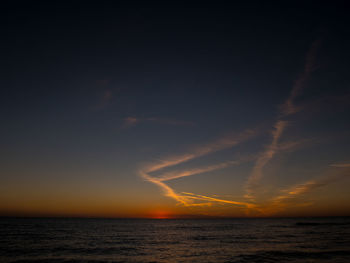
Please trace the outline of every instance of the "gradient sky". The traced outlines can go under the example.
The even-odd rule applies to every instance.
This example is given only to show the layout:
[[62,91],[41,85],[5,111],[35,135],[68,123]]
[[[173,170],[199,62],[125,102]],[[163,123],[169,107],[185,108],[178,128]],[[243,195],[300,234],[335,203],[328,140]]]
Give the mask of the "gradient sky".
[[350,42],[348,14],[349,7],[344,0],[323,4],[319,1],[271,3],[250,1],[246,4],[225,6],[109,5],[68,4],[6,5],[2,9],[2,68],[0,106],[1,125],[0,134],[0,215],[51,216],[164,217],[191,217],[214,216],[236,217],[255,216],[291,216],[350,215]]

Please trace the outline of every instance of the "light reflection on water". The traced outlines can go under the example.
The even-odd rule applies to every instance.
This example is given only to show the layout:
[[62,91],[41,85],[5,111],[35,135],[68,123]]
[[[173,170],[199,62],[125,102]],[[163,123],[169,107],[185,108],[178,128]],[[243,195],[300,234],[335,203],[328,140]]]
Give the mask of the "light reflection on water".
[[18,219],[2,218],[0,222],[0,262],[288,262],[350,262],[350,218],[266,219],[222,219],[218,220],[206,219],[195,220],[185,219],[162,220],[120,219]]

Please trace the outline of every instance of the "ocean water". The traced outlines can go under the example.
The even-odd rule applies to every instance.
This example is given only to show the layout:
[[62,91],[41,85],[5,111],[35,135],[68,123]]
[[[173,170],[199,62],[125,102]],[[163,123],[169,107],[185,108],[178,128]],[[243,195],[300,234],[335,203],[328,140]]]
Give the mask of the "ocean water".
[[178,219],[167,220],[137,219],[48,219],[0,218],[0,262],[134,262],[277,262],[350,262],[350,218],[313,218],[279,219]]

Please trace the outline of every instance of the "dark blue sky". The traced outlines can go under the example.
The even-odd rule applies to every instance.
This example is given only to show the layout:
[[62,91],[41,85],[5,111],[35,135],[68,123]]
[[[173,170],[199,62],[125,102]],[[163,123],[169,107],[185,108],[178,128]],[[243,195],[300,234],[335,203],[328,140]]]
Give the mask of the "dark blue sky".
[[[311,193],[314,214],[327,214],[317,186],[321,185],[335,197],[330,198],[335,205],[350,198],[337,184],[328,185],[329,177],[344,187],[350,180],[337,180],[348,172],[350,160],[349,138],[350,68],[348,4],[344,1],[326,2],[315,1],[268,3],[252,1],[244,4],[218,5],[162,5],[94,3],[68,4],[5,4],[2,10],[2,70],[0,103],[2,126],[0,133],[1,178],[3,182],[0,207],[0,213],[92,214],[121,216],[144,215],[160,208],[174,214],[253,215],[261,213],[283,213],[284,203],[294,203],[291,215],[305,214],[298,204],[308,204],[309,187],[318,191]],[[277,198],[291,187],[308,189],[295,195]],[[345,208],[336,206],[329,214],[342,214]],[[243,202],[238,210],[232,202]],[[175,194],[170,193],[165,187],[171,187]],[[58,209],[47,209],[57,203]],[[196,202],[203,202],[196,211]]]

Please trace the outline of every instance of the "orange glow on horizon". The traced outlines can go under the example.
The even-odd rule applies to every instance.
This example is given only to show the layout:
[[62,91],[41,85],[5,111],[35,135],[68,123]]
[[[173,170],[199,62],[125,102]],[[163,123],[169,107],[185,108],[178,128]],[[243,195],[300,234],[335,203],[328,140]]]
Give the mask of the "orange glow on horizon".
[[152,213],[150,218],[155,219],[169,219],[173,218],[168,212],[164,211],[154,211],[156,212]]

